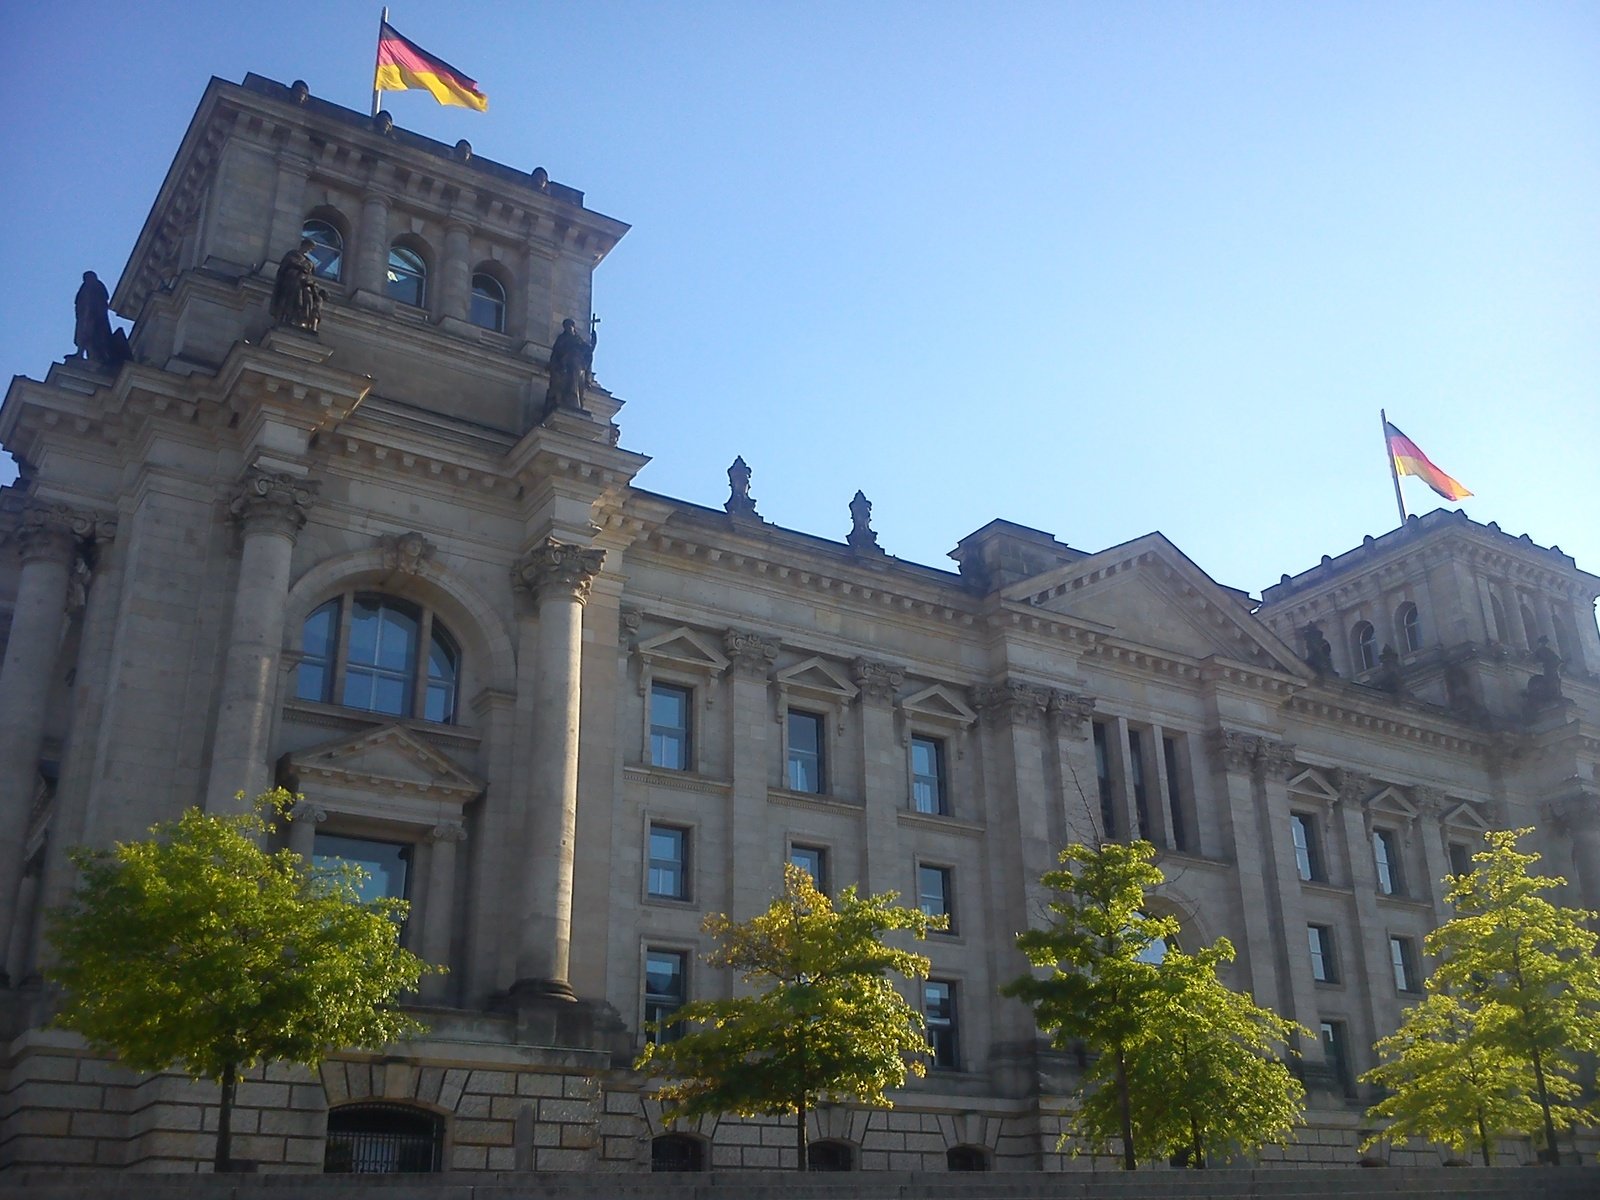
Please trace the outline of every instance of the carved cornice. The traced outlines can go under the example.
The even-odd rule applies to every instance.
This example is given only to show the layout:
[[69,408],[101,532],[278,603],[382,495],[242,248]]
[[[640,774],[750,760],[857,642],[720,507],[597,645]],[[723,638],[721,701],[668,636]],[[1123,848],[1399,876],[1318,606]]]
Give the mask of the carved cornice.
[[974,689],[974,704],[984,719],[992,725],[1037,725],[1041,723],[1051,697],[1050,691],[1042,687],[1013,680],[1009,680],[997,685],[981,685]]
[[1061,690],[1053,690],[1050,694],[1047,711],[1056,724],[1058,731],[1081,735],[1085,732],[1095,707],[1095,698]]
[[396,571],[415,576],[421,572],[424,563],[434,555],[436,548],[434,544],[418,532],[413,531],[405,533],[385,535],[378,540],[385,569],[392,572]]
[[765,677],[769,672],[777,657],[780,646],[779,641],[766,639],[756,633],[729,628],[725,631],[723,639],[724,651],[730,661],[731,667],[736,673],[748,676]]
[[24,508],[16,538],[22,563],[38,560],[64,563],[72,559],[81,541],[88,539],[108,540],[116,534],[115,520],[59,504],[36,503],[29,504]]
[[274,473],[253,467],[237,487],[230,501],[229,512],[247,534],[257,532],[278,533],[293,539],[306,522],[307,511],[315,499],[319,484],[303,477],[285,473]]
[[852,681],[859,690],[861,699],[881,703],[891,702],[904,681],[905,671],[901,666],[857,657],[852,664]]
[[548,537],[543,544],[534,548],[518,562],[513,571],[514,583],[527,590],[536,601],[547,597],[558,596],[574,600],[580,604],[586,603],[593,577],[601,570],[607,553],[603,550],[560,542]]

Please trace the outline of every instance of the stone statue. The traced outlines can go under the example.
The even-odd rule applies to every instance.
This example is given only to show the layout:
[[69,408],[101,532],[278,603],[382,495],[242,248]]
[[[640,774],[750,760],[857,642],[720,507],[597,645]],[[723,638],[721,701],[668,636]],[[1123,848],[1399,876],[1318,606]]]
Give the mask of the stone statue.
[[847,543],[856,550],[881,552],[877,539],[877,535],[870,527],[872,505],[861,490],[857,490],[849,506],[853,526],[847,537]]
[[728,514],[736,516],[757,516],[756,503],[749,493],[752,471],[740,455],[730,466],[727,472],[730,489],[730,495],[724,506]]
[[280,262],[269,312],[276,323],[315,334],[319,327],[321,311],[326,292],[316,281],[316,263],[311,253],[316,244],[309,239],[302,239],[298,246],[287,253]]
[[75,296],[75,326],[74,339],[77,356],[94,363],[109,363],[114,361],[114,340],[108,314],[110,299],[106,288],[93,271],[85,271],[82,276],[82,283]]
[[1380,654],[1378,667],[1371,681],[1372,686],[1398,696],[1406,696],[1399,655],[1391,644],[1386,643]]
[[1547,636],[1540,636],[1532,657],[1541,665],[1541,673],[1529,678],[1526,693],[1529,704],[1538,705],[1553,703],[1563,698],[1560,681],[1561,657],[1550,644]]
[[598,318],[591,318],[590,335],[587,341],[576,332],[576,323],[571,317],[563,320],[563,328],[553,344],[549,361],[549,383],[545,401],[546,414],[560,408],[589,415],[583,404],[584,395],[592,379],[593,352],[597,345]]
[[1317,622],[1310,622],[1302,631],[1306,647],[1305,662],[1320,676],[1338,677],[1333,664],[1331,646]]

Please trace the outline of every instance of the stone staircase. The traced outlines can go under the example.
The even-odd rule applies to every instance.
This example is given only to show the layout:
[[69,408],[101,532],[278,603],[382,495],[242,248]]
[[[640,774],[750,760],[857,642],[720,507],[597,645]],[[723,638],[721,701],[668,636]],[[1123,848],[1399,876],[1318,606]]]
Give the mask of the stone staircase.
[[880,1172],[827,1175],[733,1172],[692,1175],[509,1173],[455,1173],[430,1176],[174,1175],[27,1170],[0,1177],[0,1200],[354,1200],[358,1197],[380,1200],[1213,1200],[1513,1200],[1595,1200],[1600,1197],[1600,1167],[1500,1168],[1271,1169],[1105,1173],[1008,1172],[964,1175]]

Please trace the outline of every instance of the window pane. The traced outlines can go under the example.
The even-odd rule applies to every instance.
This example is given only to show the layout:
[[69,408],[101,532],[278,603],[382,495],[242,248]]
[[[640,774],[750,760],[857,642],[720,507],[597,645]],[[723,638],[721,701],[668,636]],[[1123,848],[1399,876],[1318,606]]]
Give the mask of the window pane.
[[504,330],[505,300],[504,292],[499,283],[493,277],[483,274],[475,274],[472,280],[472,292],[470,308],[470,319],[472,323],[484,328],[499,332]]
[[788,743],[788,785],[792,790],[819,794],[825,790],[823,746],[823,719],[820,715],[790,710],[787,721]]
[[919,907],[923,913],[931,916],[950,915],[949,885],[950,872],[947,868],[918,865]]
[[933,1066],[937,1069],[958,1070],[956,1015],[954,984],[930,979],[924,985],[924,1015],[926,1031],[932,1052]]
[[687,831],[680,828],[652,824],[650,828],[647,891],[650,896],[682,900],[687,898]]
[[1291,826],[1298,874],[1302,881],[1312,881],[1315,877],[1311,852],[1311,833],[1308,819],[1300,814],[1291,814]]
[[690,770],[690,730],[691,694],[688,689],[662,684],[653,684],[651,694],[651,765],[673,770]]
[[341,863],[353,863],[365,872],[365,877],[358,889],[361,900],[365,902],[384,897],[406,898],[408,891],[408,875],[412,849],[410,845],[318,833],[314,836],[312,860],[314,866],[335,866]]
[[911,744],[913,783],[913,807],[916,812],[941,815],[946,813],[943,743],[937,739],[913,736]]
[[392,247],[389,254],[386,282],[388,295],[403,303],[419,307],[423,305],[426,268],[419,254],[403,247]]
[[412,672],[418,632],[418,622],[416,614],[399,609],[387,602],[381,606],[380,624],[378,629],[375,665],[393,671]]
[[330,223],[320,220],[309,220],[303,226],[302,237],[315,243],[309,254],[315,265],[315,273],[318,277],[335,281],[341,277],[343,238]]
[[[686,956],[684,952],[649,949],[646,956],[644,991],[644,1017],[646,1022],[660,1022],[681,1007],[686,999],[685,978]],[[646,1031],[646,1039],[653,1041],[669,1041],[681,1035],[681,1026],[669,1026],[657,1032]]]
[[827,891],[826,868],[826,854],[824,849],[815,847],[793,846],[790,852],[790,862],[807,872],[818,891]]
[[426,688],[424,718],[430,721],[447,722],[453,720],[457,677],[457,655],[448,640],[435,623],[429,654],[428,665],[429,680]]

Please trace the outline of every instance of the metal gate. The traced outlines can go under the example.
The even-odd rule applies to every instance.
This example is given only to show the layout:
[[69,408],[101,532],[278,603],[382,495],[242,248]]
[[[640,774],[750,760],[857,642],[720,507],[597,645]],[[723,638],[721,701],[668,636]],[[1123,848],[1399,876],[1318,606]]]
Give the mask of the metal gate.
[[324,1173],[427,1173],[441,1170],[441,1121],[431,1113],[401,1105],[383,1104],[357,1104],[333,1109],[329,1115],[324,1164]]

